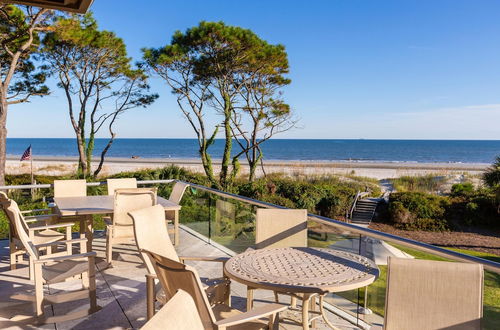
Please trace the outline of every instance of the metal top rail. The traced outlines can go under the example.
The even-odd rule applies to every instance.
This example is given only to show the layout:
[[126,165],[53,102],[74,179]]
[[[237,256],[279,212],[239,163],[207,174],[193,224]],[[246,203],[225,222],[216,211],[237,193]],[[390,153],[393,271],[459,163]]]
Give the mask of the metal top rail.
[[[309,220],[317,222],[361,235],[378,239],[402,245],[417,250],[453,260],[482,264],[485,269],[500,274],[500,263],[495,262],[487,259],[476,257],[421,242],[359,226],[317,215],[308,213]],[[166,184],[179,181],[187,184],[193,188],[209,192],[219,196],[236,200],[264,208],[274,208],[287,209],[285,207],[226,192],[196,184],[171,179],[169,180],[145,180],[136,182],[140,185],[155,184]],[[0,186],[0,190],[18,189],[47,188],[52,188],[54,184],[38,184],[34,185],[22,185]],[[87,186],[95,186],[106,185],[105,181],[103,182],[87,182]]]

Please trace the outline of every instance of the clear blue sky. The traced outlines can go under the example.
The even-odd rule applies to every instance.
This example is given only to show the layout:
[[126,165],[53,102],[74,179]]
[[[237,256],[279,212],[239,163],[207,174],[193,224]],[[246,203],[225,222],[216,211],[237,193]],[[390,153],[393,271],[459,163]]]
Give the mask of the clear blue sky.
[[[292,106],[300,119],[301,128],[285,133],[281,138],[369,138],[420,139],[500,139],[500,1],[423,0],[403,1],[333,1],[214,1],[172,0],[165,1],[95,0],[92,8],[101,28],[115,31],[126,43],[132,57],[140,59],[142,46],[156,47],[167,44],[175,30],[185,30],[202,20],[218,21],[249,28],[268,41],[285,45],[289,56],[292,84],[286,90],[285,98]],[[134,110],[120,118],[118,137],[194,137],[192,130],[180,114],[170,90],[158,79],[151,82],[154,90],[161,97],[151,108]],[[10,137],[73,137],[64,101],[57,89],[51,96],[10,108],[8,125]]]

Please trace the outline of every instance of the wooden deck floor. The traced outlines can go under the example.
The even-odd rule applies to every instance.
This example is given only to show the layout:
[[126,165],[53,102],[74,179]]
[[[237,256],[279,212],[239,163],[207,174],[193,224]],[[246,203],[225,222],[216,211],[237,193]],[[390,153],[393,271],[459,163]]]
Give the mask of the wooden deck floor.
[[[133,329],[140,328],[145,322],[146,309],[145,300],[145,277],[146,271],[133,243],[129,245],[118,245],[114,251],[113,259],[117,261],[113,268],[104,269],[104,259],[105,241],[103,237],[97,237],[94,242],[94,249],[98,254],[98,271],[96,275],[98,302],[102,309],[88,317],[61,323],[44,325],[41,329]],[[28,277],[27,262],[17,270],[9,271],[8,248],[7,240],[0,240],[0,329],[33,329],[33,326],[12,320],[24,315],[32,315],[32,304],[9,298],[14,294],[31,293],[35,290]],[[228,256],[223,251],[205,242],[199,238],[181,229],[181,243],[178,249],[179,255],[190,256]],[[48,315],[60,315],[70,311],[86,308],[86,301],[71,303],[72,304],[49,305],[45,308]],[[220,264],[203,262],[191,262],[190,264],[197,268],[201,276],[213,277],[222,275]],[[232,282],[232,306],[244,311],[246,303],[246,288],[242,285]],[[329,318],[336,326],[342,329],[357,329],[356,327],[330,313]],[[70,281],[46,287],[49,292],[60,290],[70,289],[80,282]],[[273,296],[270,291],[258,290],[256,294],[256,305],[272,300]],[[284,320],[281,329],[300,329],[302,328]],[[300,314],[288,311],[286,316],[300,320]],[[320,320],[317,324],[317,329],[327,329],[326,324]]]

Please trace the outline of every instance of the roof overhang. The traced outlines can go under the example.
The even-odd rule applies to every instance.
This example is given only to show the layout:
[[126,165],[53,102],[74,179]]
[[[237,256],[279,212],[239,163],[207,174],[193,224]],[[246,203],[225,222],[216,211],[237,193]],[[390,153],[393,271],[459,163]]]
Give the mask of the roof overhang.
[[46,8],[59,10],[76,13],[86,13],[94,0],[23,0],[19,1],[15,0],[0,0],[0,3],[11,3],[16,4],[33,6]]

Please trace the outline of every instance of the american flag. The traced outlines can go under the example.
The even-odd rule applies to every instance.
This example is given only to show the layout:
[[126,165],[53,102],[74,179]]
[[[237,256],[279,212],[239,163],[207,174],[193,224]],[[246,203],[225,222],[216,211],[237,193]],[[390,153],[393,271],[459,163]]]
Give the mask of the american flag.
[[22,156],[20,160],[20,161],[31,160],[32,156],[32,151],[31,144],[25,151]]

